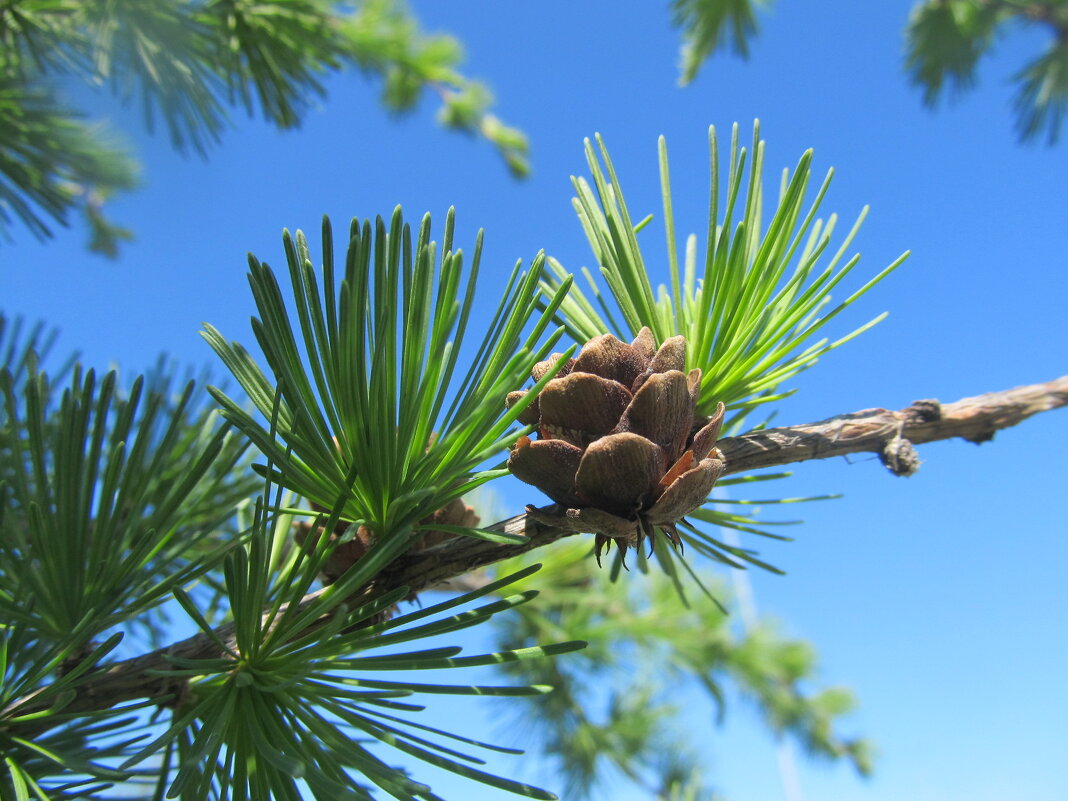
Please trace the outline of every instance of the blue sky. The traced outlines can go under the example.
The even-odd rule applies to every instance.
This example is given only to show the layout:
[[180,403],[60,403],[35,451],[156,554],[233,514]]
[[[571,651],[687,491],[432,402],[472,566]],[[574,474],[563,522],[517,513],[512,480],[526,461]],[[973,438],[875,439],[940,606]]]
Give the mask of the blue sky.
[[[282,227],[303,228],[314,238],[324,211],[339,229],[350,216],[387,215],[398,202],[413,220],[429,209],[440,223],[450,204],[458,209],[458,242],[472,244],[478,227],[486,229],[484,297],[489,301],[512,265],[544,248],[571,270],[591,265],[591,256],[571,207],[569,175],[585,173],[582,138],[603,133],[636,217],[659,212],[656,136],[669,140],[679,234],[703,230],[707,187],[707,126],[726,132],[736,120],[748,139],[754,117],[761,120],[770,180],[812,146],[817,176],[833,165],[837,173],[824,207],[850,223],[865,203],[873,208],[856,242],[863,275],[873,274],[908,248],[914,255],[834,329],[842,334],[886,309],[890,318],[792,383],[801,391],[780,405],[778,423],[806,422],[868,407],[899,408],[920,397],[947,400],[1054,378],[1065,373],[1068,141],[1055,148],[1018,144],[1012,131],[1010,77],[1043,42],[1037,32],[1015,31],[981,67],[976,90],[931,114],[904,77],[901,33],[912,1],[777,3],[746,62],[721,54],[685,90],[677,87],[677,39],[662,3],[645,8],[615,2],[415,3],[428,28],[454,31],[467,45],[467,71],[493,85],[501,118],[524,129],[532,140],[534,173],[528,182],[512,181],[487,144],[436,129],[431,101],[405,119],[390,119],[376,106],[377,88],[357,74],[331,78],[327,97],[296,132],[281,133],[242,119],[208,162],[184,159],[141,131],[136,115],[93,101],[136,146],[145,160],[143,188],[112,203],[112,215],[138,233],[116,264],[89,257],[79,228],[39,245],[23,232],[0,252],[0,304],[6,313],[45,319],[61,328],[60,348],[80,349],[87,364],[133,372],[150,366],[161,351],[197,366],[213,359],[197,333],[204,320],[248,345],[253,304],[245,282],[246,251],[280,265]],[[1063,800],[1068,784],[1062,767],[1068,705],[1063,679],[1068,601],[1061,572],[1068,555],[1063,517],[1068,417],[1055,411],[1003,433],[982,447],[958,441],[922,446],[922,470],[910,479],[893,478],[871,458],[799,464],[787,494],[845,493],[845,498],[789,510],[805,518],[794,543],[756,544],[788,576],[752,575],[758,605],[788,633],[813,641],[821,653],[823,682],[852,686],[862,703],[848,728],[876,739],[881,754],[873,780],[859,780],[845,767],[799,761],[803,798],[827,801]],[[694,711],[693,738],[707,749],[709,777],[734,801],[780,800],[774,749],[751,708],[735,703],[724,729]],[[663,268],[662,231],[653,225],[643,242],[652,266]],[[488,790],[445,783],[446,797],[495,798]],[[505,497],[516,508],[537,498],[511,487]]]

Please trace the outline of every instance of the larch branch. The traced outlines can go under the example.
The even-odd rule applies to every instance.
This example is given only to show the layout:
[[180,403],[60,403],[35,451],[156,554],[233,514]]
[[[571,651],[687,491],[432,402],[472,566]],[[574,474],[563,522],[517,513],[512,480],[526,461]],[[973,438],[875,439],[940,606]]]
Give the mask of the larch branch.
[[[910,476],[920,465],[912,445],[958,437],[978,444],[990,440],[996,431],[1016,425],[1034,414],[1068,405],[1068,375],[1052,381],[976,396],[945,405],[933,400],[918,401],[897,412],[880,408],[863,410],[804,425],[758,430],[718,441],[729,474],[861,452],[876,452],[893,474]],[[540,523],[524,513],[492,525],[494,530],[525,535],[525,543],[502,545],[462,536],[431,548],[402,555],[359,593],[359,602],[373,599],[403,585],[413,592],[440,586],[482,567],[541,547],[572,533]],[[219,648],[213,638],[199,634],[169,646],[101,669],[79,687],[79,696],[64,708],[64,717],[82,710],[102,709],[133,700],[173,698],[183,690],[172,681],[152,673],[171,668],[170,656],[186,659],[219,657]],[[31,696],[11,704],[6,711],[10,714],[26,715],[39,710]],[[215,632],[227,644],[233,640],[233,627],[224,626]]]

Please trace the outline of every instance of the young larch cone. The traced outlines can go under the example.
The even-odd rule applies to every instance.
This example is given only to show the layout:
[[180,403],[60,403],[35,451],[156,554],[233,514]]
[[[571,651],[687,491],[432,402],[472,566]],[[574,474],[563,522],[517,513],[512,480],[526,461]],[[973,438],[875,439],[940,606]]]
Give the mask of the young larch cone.
[[[597,559],[612,540],[623,551],[662,530],[676,548],[682,544],[675,524],[705,501],[725,467],[722,455],[715,447],[725,411],[722,402],[708,422],[695,419],[702,370],[685,371],[686,343],[684,336],[670,337],[657,350],[651,329],[644,327],[630,345],[607,333],[586,342],[577,357],[566,362],[519,417],[520,422],[536,426],[537,440],[521,436],[511,450],[507,466],[516,477],[540,489],[559,506],[540,509],[528,506],[527,513],[550,525],[596,535]],[[532,376],[537,381],[563,357],[559,353],[533,367]],[[527,393],[519,391],[508,394],[509,407]]]
[[[325,584],[331,584],[338,580],[353,564],[365,555],[375,542],[375,533],[367,527],[360,525],[352,539],[338,546],[324,564],[320,574]],[[420,523],[475,528],[479,525],[480,519],[472,506],[465,504],[462,498],[456,498],[421,520]],[[426,531],[410,548],[410,552],[425,550],[458,536],[449,532],[431,529]],[[314,536],[317,543],[323,527],[314,527],[311,523],[301,522],[296,525],[295,539],[298,544],[303,544],[309,536]],[[350,525],[341,521],[330,535],[331,541],[340,538]],[[315,510],[321,512],[327,511],[316,504],[311,504]]]

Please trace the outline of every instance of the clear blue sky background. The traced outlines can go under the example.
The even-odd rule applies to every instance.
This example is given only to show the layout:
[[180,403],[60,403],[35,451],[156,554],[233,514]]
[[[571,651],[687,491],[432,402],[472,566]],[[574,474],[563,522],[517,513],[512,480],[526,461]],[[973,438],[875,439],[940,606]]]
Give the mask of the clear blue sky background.
[[[1068,141],[1057,147],[1020,146],[1013,135],[1007,79],[1045,40],[1037,32],[1019,31],[998,43],[995,58],[982,62],[977,90],[933,114],[903,76],[902,32],[912,0],[782,2],[766,17],[748,63],[721,54],[688,89],[677,88],[677,40],[663,3],[573,2],[505,3],[473,1],[415,4],[429,28],[453,30],[467,45],[469,73],[489,80],[499,98],[499,116],[531,135],[535,174],[525,183],[510,179],[489,145],[436,129],[432,101],[401,121],[387,118],[376,104],[377,88],[355,73],[329,80],[329,96],[297,132],[281,133],[243,120],[206,163],[174,155],[165,140],[142,134],[136,116],[98,102],[144,156],[144,187],[112,204],[112,214],[139,235],[115,264],[84,253],[84,230],[72,230],[43,245],[23,233],[0,253],[2,310],[48,320],[62,328],[61,348],[79,348],[88,364],[142,370],[162,351],[198,366],[213,358],[197,334],[202,320],[251,345],[245,252],[280,265],[282,226],[316,232],[325,211],[342,224],[352,215],[387,214],[400,202],[411,217],[458,207],[458,242],[469,243],[484,226],[487,302],[512,264],[544,248],[571,269],[592,263],[571,206],[569,175],[585,173],[581,140],[597,131],[605,136],[635,216],[659,212],[655,138],[669,138],[680,232],[703,231],[707,173],[706,129],[761,120],[772,176],[813,146],[817,174],[834,165],[837,174],[825,207],[850,221],[866,202],[873,210],[856,243],[864,274],[873,274],[907,248],[915,255],[835,329],[841,333],[886,309],[889,319],[794,382],[801,392],[781,405],[780,423],[805,422],[868,407],[899,408],[920,397],[946,400],[1050,379],[1065,373]],[[922,446],[923,468],[913,479],[893,478],[875,460],[801,464],[788,494],[845,493],[845,499],[790,509],[807,519],[793,544],[757,544],[788,576],[753,575],[758,604],[790,634],[810,639],[821,649],[824,682],[852,686],[862,702],[849,727],[878,741],[881,754],[873,780],[858,780],[847,768],[802,762],[804,798],[830,801],[1063,800],[1068,794],[1063,762],[1068,716],[1064,518],[1068,416],[1054,411],[1003,433],[982,447],[958,441]],[[709,775],[733,801],[781,799],[773,746],[751,708],[735,704],[722,730],[694,711],[692,736],[707,754]],[[444,782],[447,798],[494,798],[492,791]],[[654,265],[661,268],[662,234],[654,225],[644,240]],[[509,488],[506,498],[514,506],[533,500],[527,491]],[[519,769],[521,759],[494,765],[503,774]]]

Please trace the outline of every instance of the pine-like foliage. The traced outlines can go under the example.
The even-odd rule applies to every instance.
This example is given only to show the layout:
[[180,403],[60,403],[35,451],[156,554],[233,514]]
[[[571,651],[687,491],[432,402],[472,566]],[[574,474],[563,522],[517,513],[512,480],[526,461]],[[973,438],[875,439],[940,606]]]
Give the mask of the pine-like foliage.
[[9,239],[17,222],[39,237],[49,237],[53,224],[68,225],[72,212],[82,211],[91,230],[90,249],[111,256],[132,233],[108,221],[102,210],[108,197],[137,183],[135,158],[100,125],[88,124],[56,87],[70,88],[79,82],[109,91],[122,102],[141,107],[148,130],[162,128],[178,151],[206,155],[230,125],[232,111],[242,111],[283,129],[295,128],[325,93],[324,80],[332,73],[353,68],[382,81],[382,106],[394,112],[410,111],[429,89],[441,99],[439,119],[446,127],[485,138],[495,146],[515,176],[528,172],[526,137],[489,112],[494,99],[487,87],[460,72],[464,50],[452,36],[425,34],[402,0],[365,0],[349,5],[316,0],[119,1],[13,0],[0,9],[0,234]]
[[[622,558],[601,572],[587,540],[554,547],[544,571],[524,558],[466,573],[532,542],[505,524],[442,523],[438,513],[507,473],[503,456],[545,420],[528,412],[578,347],[609,332],[653,346],[687,340],[671,370],[691,376],[679,447],[710,453],[684,430],[717,431],[725,404],[734,430],[790,391],[784,383],[869,326],[826,340],[837,315],[896,268],[900,258],[832,304],[858,262],[846,255],[859,223],[832,249],[835,217],[817,218],[830,174],[809,202],[811,152],[783,175],[776,204],[764,201],[762,140],[742,148],[735,128],[721,179],[719,144],[711,130],[710,206],[703,239],[676,240],[666,145],[659,143],[667,275],[652,276],[638,239],[650,218],[633,221],[604,142],[586,145],[590,177],[576,179],[574,204],[598,265],[580,292],[565,267],[542,256],[516,264],[489,315],[476,310],[482,234],[468,254],[455,245],[451,210],[438,244],[427,216],[413,230],[398,209],[386,218],[353,221],[339,239],[325,219],[318,251],[302,232],[283,235],[284,269],[249,257],[257,357],[209,325],[203,334],[237,381],[238,389],[179,387],[158,371],[130,379],[52,358],[53,334],[0,320],[0,801],[176,798],[193,801],[440,799],[421,773],[426,764],[524,798],[554,799],[554,793],[498,772],[518,749],[489,743],[473,717],[434,727],[422,713],[433,696],[483,697],[504,706],[560,770],[549,779],[574,799],[593,794],[613,772],[665,801],[708,799],[711,783],[675,725],[679,689],[708,696],[710,714],[727,709],[725,686],[756,702],[772,734],[793,736],[810,753],[871,769],[868,742],[839,733],[853,698],[840,689],[813,690],[814,652],[762,625],[745,632],[693,590],[725,597],[711,568],[771,567],[733,534],[774,535],[741,508],[800,499],[696,498],[678,522],[684,555],[658,541],[634,557],[635,580],[622,582]],[[385,107],[409,110],[427,87],[442,95],[442,124],[491,139],[516,174],[525,172],[526,140],[488,113],[490,93],[458,72],[461,50],[450,37],[425,36],[397,0],[364,0],[350,7],[319,0],[114,1],[12,0],[0,5],[0,233],[20,222],[41,237],[79,207],[92,225],[92,248],[110,254],[129,233],[105,220],[103,202],[136,179],[131,158],[66,107],[55,87],[75,75],[133,102],[184,151],[204,153],[221,137],[235,108],[285,128],[298,124],[329,73],[351,66],[382,78]],[[1021,131],[1055,135],[1065,106],[1064,2],[931,1],[916,6],[910,67],[932,103],[946,87],[964,87],[997,29],[1017,18],[1057,31],[1057,45],[1020,74]],[[728,41],[743,55],[756,28],[755,0],[680,0],[671,5],[685,38],[684,80]],[[411,596],[429,583],[410,567],[454,565],[441,595]],[[785,473],[722,479],[741,490]],[[479,624],[493,644],[463,655]],[[329,570],[356,543],[358,555]]]
[[[656,543],[662,574],[643,583],[607,585],[598,602],[576,616],[574,570],[591,580],[583,545],[562,552],[546,581],[550,602],[533,612],[537,566],[515,565],[423,609],[397,609],[410,592],[389,579],[391,567],[414,554],[446,554],[460,539],[522,545],[526,538],[491,526],[441,524],[435,512],[507,473],[501,460],[516,439],[533,432],[520,421],[577,346],[547,358],[566,332],[583,342],[588,328],[626,330],[604,322],[558,264],[548,272],[544,255],[516,264],[491,315],[475,315],[482,234],[469,255],[455,245],[451,210],[439,245],[427,216],[414,231],[397,208],[390,218],[351,222],[337,258],[333,227],[325,219],[318,256],[302,232],[284,234],[284,275],[251,256],[249,278],[258,313],[252,327],[265,364],[209,326],[204,335],[236,379],[244,398],[211,387],[214,410],[192,384],[179,391],[159,378],[98,376],[74,362],[43,370],[52,341],[42,329],[0,328],[0,576],[0,732],[6,758],[0,798],[176,797],[185,799],[438,798],[430,787],[390,759],[391,750],[500,789],[539,799],[554,794],[495,773],[472,749],[514,753],[470,732],[439,729],[419,720],[420,695],[536,696],[561,687],[537,735],[550,751],[563,755],[573,794],[593,788],[601,755],[637,782],[654,773],[664,794],[700,792],[692,761],[664,756],[671,746],[669,705],[653,685],[617,693],[602,724],[575,681],[575,670],[611,673],[614,652],[636,649],[642,666],[666,659],[718,699],[718,677],[729,674],[765,708],[772,730],[793,732],[817,754],[850,757],[864,769],[863,746],[830,733],[844,695],[807,696],[797,685],[812,673],[809,654],[777,639],[731,639],[714,603],[688,612],[688,593],[707,584],[694,564]],[[611,290],[604,296],[591,284],[600,309],[662,340],[689,330],[697,314],[725,320],[692,359],[714,366],[717,352],[757,354],[710,386],[742,414],[830,347],[803,344],[825,319],[816,315],[848,268],[813,270],[829,234],[801,205],[808,174],[804,158],[765,236],[760,223],[760,142],[738,231],[729,241],[718,225],[700,275],[690,245],[682,273],[671,249],[671,287],[654,297],[616,175],[603,148],[606,174],[590,151],[594,187],[577,180],[578,208]],[[733,565],[764,562],[684,520],[685,538],[699,557]],[[487,654],[463,655],[451,635],[508,613],[507,638]],[[492,669],[521,683],[441,682],[436,670]],[[693,520],[760,533],[749,517],[703,506]],[[359,537],[361,554],[326,585],[321,581],[335,553]],[[733,143],[726,218],[730,221],[746,156]],[[569,634],[583,631],[595,645],[589,660],[554,669],[546,659],[583,648],[587,640]],[[195,634],[152,651],[179,619]],[[692,624],[708,628],[707,648],[678,634]],[[664,155],[664,204],[671,243],[674,231]],[[724,312],[752,304],[769,311],[751,318]],[[626,606],[631,623],[614,630],[611,612]],[[619,578],[619,562],[598,580]],[[534,387],[516,393],[534,371]]]

